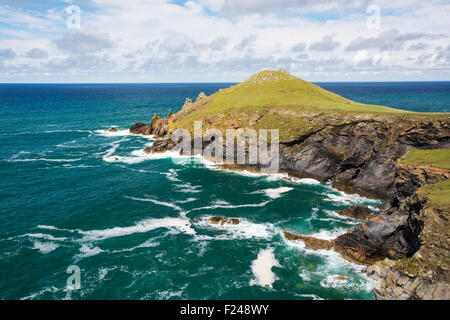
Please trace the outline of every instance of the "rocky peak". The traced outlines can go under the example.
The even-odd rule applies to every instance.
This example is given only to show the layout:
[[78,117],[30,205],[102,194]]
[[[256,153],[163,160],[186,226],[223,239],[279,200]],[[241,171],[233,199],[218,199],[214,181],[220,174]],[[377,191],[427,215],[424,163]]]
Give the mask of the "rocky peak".
[[187,97],[183,106],[182,105],[182,110],[184,110],[192,105],[193,103],[192,99],[188,98]]
[[288,80],[295,79],[296,77],[290,74],[287,70],[281,68],[278,70],[265,70],[255,74],[245,81],[245,83],[252,84],[260,84],[264,82],[273,81]]
[[197,102],[198,102],[203,99],[207,97],[204,92],[200,92],[200,93],[197,98],[196,101]]

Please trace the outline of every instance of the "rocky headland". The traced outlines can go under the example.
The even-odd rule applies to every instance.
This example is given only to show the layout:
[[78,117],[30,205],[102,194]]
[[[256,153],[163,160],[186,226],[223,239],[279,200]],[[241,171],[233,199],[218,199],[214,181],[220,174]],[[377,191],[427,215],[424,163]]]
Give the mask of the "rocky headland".
[[[130,128],[131,133],[157,136],[157,140],[146,152],[161,152],[170,150],[175,146],[170,135],[176,128],[185,128],[192,132],[194,121],[201,120],[205,124],[203,129],[214,128],[223,131],[228,128],[239,129],[279,129],[280,170],[296,176],[340,183],[339,187],[386,201],[376,214],[363,205],[336,212],[362,221],[360,225],[331,241],[316,239],[291,233],[286,229],[285,236],[288,240],[303,241],[306,246],[314,250],[322,249],[338,251],[345,258],[355,263],[367,265],[367,275],[377,281],[374,292],[377,299],[450,299],[449,247],[450,179],[450,122],[448,114],[431,114],[410,112],[379,106],[370,106],[351,101],[293,76],[284,70],[269,71],[258,73],[242,83],[215,93],[209,97],[201,92],[195,102],[188,98],[178,114],[170,113],[162,119],[156,114],[149,124],[137,123]],[[234,223],[215,217],[210,223]],[[202,141],[203,149],[209,143]]]

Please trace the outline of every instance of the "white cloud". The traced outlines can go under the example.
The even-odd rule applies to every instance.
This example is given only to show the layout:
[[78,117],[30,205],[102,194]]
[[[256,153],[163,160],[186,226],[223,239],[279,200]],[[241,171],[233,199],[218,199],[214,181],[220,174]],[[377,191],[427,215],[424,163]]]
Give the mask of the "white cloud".
[[[38,11],[0,5],[0,21],[10,27],[0,27],[0,50],[13,50],[17,56],[9,59],[0,72],[0,81],[19,80],[25,70],[38,73],[43,70],[56,80],[65,75],[83,74],[78,81],[138,81],[240,81],[261,69],[283,67],[308,80],[375,80],[408,78],[412,72],[420,76],[449,80],[449,38],[445,35],[450,26],[448,15],[450,4],[439,0],[424,2],[416,0],[376,1],[381,8],[381,30],[368,30],[366,8],[372,1],[356,0],[342,2],[334,0],[247,0],[191,0],[177,5],[167,0],[143,0],[127,1],[105,0],[88,0],[84,2],[77,2],[81,9],[81,30],[71,31],[66,29],[64,10],[53,8]],[[46,50],[39,54],[35,49]]]

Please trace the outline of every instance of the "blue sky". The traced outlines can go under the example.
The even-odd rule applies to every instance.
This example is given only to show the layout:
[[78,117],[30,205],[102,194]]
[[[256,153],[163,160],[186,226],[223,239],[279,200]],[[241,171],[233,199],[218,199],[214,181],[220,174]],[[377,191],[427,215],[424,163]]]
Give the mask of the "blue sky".
[[381,1],[351,0],[344,1],[330,0],[174,0],[49,0],[45,1],[27,0],[0,0],[0,82],[176,82],[241,81],[259,70],[284,68],[296,75],[310,81],[409,81],[450,80],[450,41],[448,33],[450,29],[450,2],[441,0],[419,1],[413,0]]

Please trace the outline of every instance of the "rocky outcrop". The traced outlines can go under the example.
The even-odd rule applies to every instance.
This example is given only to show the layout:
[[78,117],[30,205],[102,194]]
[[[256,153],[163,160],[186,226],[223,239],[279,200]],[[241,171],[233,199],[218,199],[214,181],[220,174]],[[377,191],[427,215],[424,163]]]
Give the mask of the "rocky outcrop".
[[397,270],[396,263],[390,260],[386,260],[371,266],[367,267],[367,275],[371,278],[376,281],[374,292],[378,300],[409,300],[413,299],[418,300],[446,300],[450,299],[450,286],[444,281],[434,281],[426,277],[419,277],[415,275],[408,274],[408,271],[401,271]]
[[450,178],[450,170],[426,166],[418,167],[399,163],[394,184],[397,196],[382,210],[375,216],[355,228],[331,241],[296,235],[285,232],[285,237],[290,240],[299,240],[304,242],[307,247],[314,250],[331,249],[341,253],[343,257],[353,262],[368,265],[367,274],[376,281],[374,292],[378,299],[450,299],[450,269],[448,255],[450,248],[450,231],[448,230],[449,216],[448,208],[440,208],[431,206],[428,197],[416,193],[418,188],[445,180]]
[[183,105],[181,110],[184,111],[185,111],[191,107],[193,103],[192,100],[193,99],[187,98],[186,99],[184,105]]
[[130,133],[134,134],[149,135],[155,135],[159,137],[163,137],[169,133],[169,125],[174,121],[175,117],[170,109],[167,117],[161,118],[155,113],[150,124],[146,124],[142,122],[138,122],[130,127]]
[[[407,121],[391,124],[385,121],[373,119],[347,120],[334,117],[323,119],[324,125],[319,124],[319,128],[298,137],[291,141],[280,143],[280,165],[281,169],[303,176],[315,178],[321,180],[331,180],[341,182],[379,197],[393,199],[396,195],[394,181],[397,164],[397,160],[411,148],[450,148],[450,122],[439,120],[432,121],[432,129],[427,130],[431,124],[427,121],[417,123]],[[315,117],[310,117],[310,121],[314,121]]]
[[349,208],[343,210],[339,210],[336,212],[340,215],[349,217],[360,220],[367,220],[373,217],[372,210],[366,206],[364,205],[356,205]]
[[118,131],[118,129],[113,127],[114,128],[110,128],[105,131],[109,132],[114,133]]
[[228,224],[236,225],[239,224],[239,219],[235,218],[226,218],[218,216],[214,216],[207,219],[211,224],[223,225]]
[[[307,123],[307,129],[299,129],[300,134],[280,141],[280,171],[287,172],[297,177],[309,177],[324,181],[335,181],[362,193],[387,200],[386,205],[373,215],[368,209],[360,206],[344,210],[338,213],[365,221],[360,225],[331,241],[284,232],[287,239],[303,241],[307,247],[316,250],[324,249],[337,251],[345,258],[355,263],[377,266],[368,273],[375,279],[386,279],[391,289],[383,290],[384,282],[379,281],[375,290],[376,298],[419,298],[448,296],[446,284],[450,282],[447,276],[448,257],[441,265],[430,268],[431,274],[423,272],[411,273],[411,265],[420,265],[420,270],[427,270],[422,262],[437,260],[432,254],[441,257],[448,253],[447,240],[440,244],[427,240],[440,223],[449,226],[443,214],[429,207],[427,199],[416,194],[416,190],[422,186],[450,178],[449,170],[428,167],[414,167],[400,163],[398,159],[411,149],[450,149],[450,120],[441,118],[430,119],[412,116],[394,117],[331,112],[326,114],[311,113],[286,115],[301,123]],[[168,119],[154,118],[150,125],[138,124],[137,131],[143,131],[160,136],[146,152],[160,152],[170,150],[175,146],[170,137],[170,123],[192,112],[212,98],[200,94],[195,102],[187,98],[181,111]],[[205,118],[208,125],[219,123],[227,128],[246,128],[251,123],[260,125],[267,115],[259,111],[241,118],[233,115],[216,114],[217,119]],[[273,72],[248,79],[251,85],[267,81],[274,81],[273,77],[282,80],[289,75]],[[214,217],[216,223],[223,224],[226,218]],[[438,290],[434,293],[430,291],[433,286]],[[204,149],[210,142],[202,142]],[[405,267],[398,261],[403,261]]]
[[130,127],[130,132],[131,134],[135,134],[150,135],[151,133],[151,126],[146,124],[142,122],[138,122],[136,123]]

